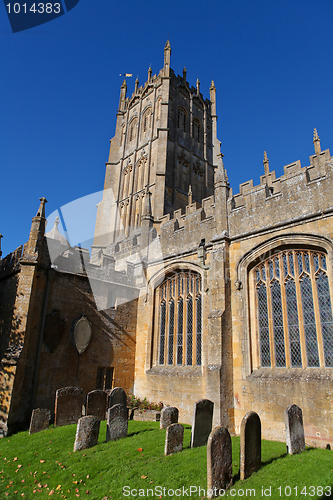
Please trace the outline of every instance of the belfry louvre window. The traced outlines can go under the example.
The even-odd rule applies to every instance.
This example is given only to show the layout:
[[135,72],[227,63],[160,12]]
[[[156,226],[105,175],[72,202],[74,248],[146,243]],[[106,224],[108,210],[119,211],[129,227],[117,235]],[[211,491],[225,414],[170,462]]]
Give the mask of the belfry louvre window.
[[159,311],[158,326],[158,364],[163,365],[201,365],[202,361],[202,291],[201,278],[199,274],[189,271],[184,271],[173,275],[167,278],[156,290],[156,298]]
[[259,355],[261,367],[333,367],[333,325],[332,310],[327,267],[327,257],[323,252],[306,250],[286,250],[275,255],[255,267],[254,272],[257,329],[259,337]]

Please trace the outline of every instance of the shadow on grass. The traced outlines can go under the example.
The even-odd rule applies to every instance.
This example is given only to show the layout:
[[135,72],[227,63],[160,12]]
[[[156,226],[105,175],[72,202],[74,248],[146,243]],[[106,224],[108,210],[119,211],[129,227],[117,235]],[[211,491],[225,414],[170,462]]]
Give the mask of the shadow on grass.
[[261,468],[271,464],[272,463],[274,463],[276,461],[286,457],[289,454],[286,452],[276,457],[274,457],[265,462],[262,462],[261,464]]
[[151,431],[156,431],[156,429],[152,428],[150,429],[146,429],[138,431],[133,431],[127,434],[127,438],[128,437],[140,434]]
[[[259,470],[272,463],[273,463],[278,460],[285,458],[288,454],[289,453],[284,453],[276,457],[274,457],[269,460],[265,462],[261,462],[261,465]],[[234,475],[233,476],[233,485],[239,481],[240,481],[240,471],[238,471],[238,473]]]
[[[325,500],[323,499],[329,500],[329,499],[333,500],[333,485],[332,485],[328,487],[324,487],[324,491],[326,491],[326,494],[329,493],[329,496],[327,496],[326,497],[325,492],[322,496],[316,497],[316,500]],[[330,491],[328,491],[328,488],[330,488]]]

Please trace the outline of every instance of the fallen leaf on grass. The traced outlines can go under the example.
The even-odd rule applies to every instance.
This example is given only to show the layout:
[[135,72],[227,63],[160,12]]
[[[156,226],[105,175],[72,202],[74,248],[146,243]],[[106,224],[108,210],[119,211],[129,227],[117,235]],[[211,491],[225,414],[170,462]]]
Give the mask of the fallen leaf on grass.
[[143,475],[141,477],[142,479],[146,479],[148,477]]
[[138,448],[137,451],[142,452],[144,450],[142,448]]
[[61,489],[61,485],[59,485],[56,487],[56,491],[60,489]]
[[44,460],[40,460],[40,463],[44,463],[46,461]]
[[16,457],[14,457],[13,461],[17,461],[19,459]]

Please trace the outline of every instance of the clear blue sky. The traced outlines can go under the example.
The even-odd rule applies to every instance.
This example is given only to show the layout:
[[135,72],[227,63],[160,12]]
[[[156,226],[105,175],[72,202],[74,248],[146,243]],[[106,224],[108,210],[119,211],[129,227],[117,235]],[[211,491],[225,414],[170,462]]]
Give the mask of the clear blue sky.
[[0,214],[0,231],[3,235],[2,248],[5,255],[27,240],[32,217],[36,214],[41,196],[48,198],[47,215],[75,199],[102,190],[110,139],[113,135],[121,81],[119,73],[133,73],[134,77],[128,80],[129,92],[133,91],[136,74],[142,84],[146,81],[149,64],[156,74],[163,65],[163,50],[168,35],[172,46],[171,67],[179,74],[186,64],[188,81],[193,85],[199,77],[203,95],[208,98],[210,81],[214,79],[217,89],[218,133],[230,182],[235,194],[240,183],[252,178],[257,185],[262,171],[263,150],[267,150],[271,168],[280,176],[284,165],[300,159],[303,166],[309,164],[308,156],[313,154],[312,136],[314,127],[318,128],[322,149],[333,148],[333,63],[333,0],[208,0],[204,2],[196,0],[140,1],[80,0],[79,4],[67,14],[47,24],[20,33],[12,34],[3,3],[0,4],[0,100],[0,163],[1,167]]

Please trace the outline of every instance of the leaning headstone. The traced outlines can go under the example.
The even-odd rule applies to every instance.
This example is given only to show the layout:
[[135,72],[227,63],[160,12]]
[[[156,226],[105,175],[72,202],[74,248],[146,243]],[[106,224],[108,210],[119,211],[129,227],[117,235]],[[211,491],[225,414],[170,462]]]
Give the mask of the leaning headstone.
[[253,412],[248,412],[244,417],[241,424],[240,441],[240,479],[243,480],[250,476],[254,472],[260,469],[261,465],[261,422],[257,413]]
[[213,429],[209,436],[207,446],[207,497],[211,498],[224,495],[220,490],[225,490],[232,485],[232,447],[230,434],[226,428],[218,426]]
[[39,432],[48,428],[49,426],[50,421],[51,417],[51,412],[49,411],[50,410],[37,408],[32,411],[32,414],[30,423],[29,434],[31,434]]
[[55,413],[55,421],[54,425],[57,426],[67,425],[69,424],[76,423],[82,415],[82,407],[83,389],[75,387],[67,387],[56,390]]
[[178,418],[179,412],[177,408],[175,407],[166,407],[162,409],[160,419],[160,429],[165,429],[170,425],[178,423]]
[[108,408],[110,408],[115,405],[119,404],[124,406],[127,407],[127,398],[126,393],[123,388],[117,387],[116,386],[111,392],[108,398]]
[[127,435],[128,425],[127,412],[127,408],[120,404],[117,404],[108,409],[107,416],[107,422],[106,441],[115,440],[126,437]]
[[183,440],[184,428],[182,424],[175,423],[168,426],[166,431],[165,448],[164,455],[169,455],[177,452],[181,452],[183,448]]
[[290,454],[295,454],[301,452],[305,450],[305,443],[303,423],[302,414],[302,410],[296,405],[290,405],[285,411],[286,440],[287,448],[287,452]]
[[95,390],[87,393],[87,401],[86,414],[87,416],[92,415],[96,416],[100,420],[106,420],[106,411],[107,395],[105,391],[101,390]]
[[191,447],[196,447],[206,445],[209,435],[212,429],[212,424],[214,403],[211,400],[203,399],[196,402],[195,404],[193,420],[191,436]]
[[93,416],[84,416],[86,417],[81,417],[78,421],[75,440],[73,452],[81,450],[92,447],[97,445],[100,425],[100,421],[97,417]]

